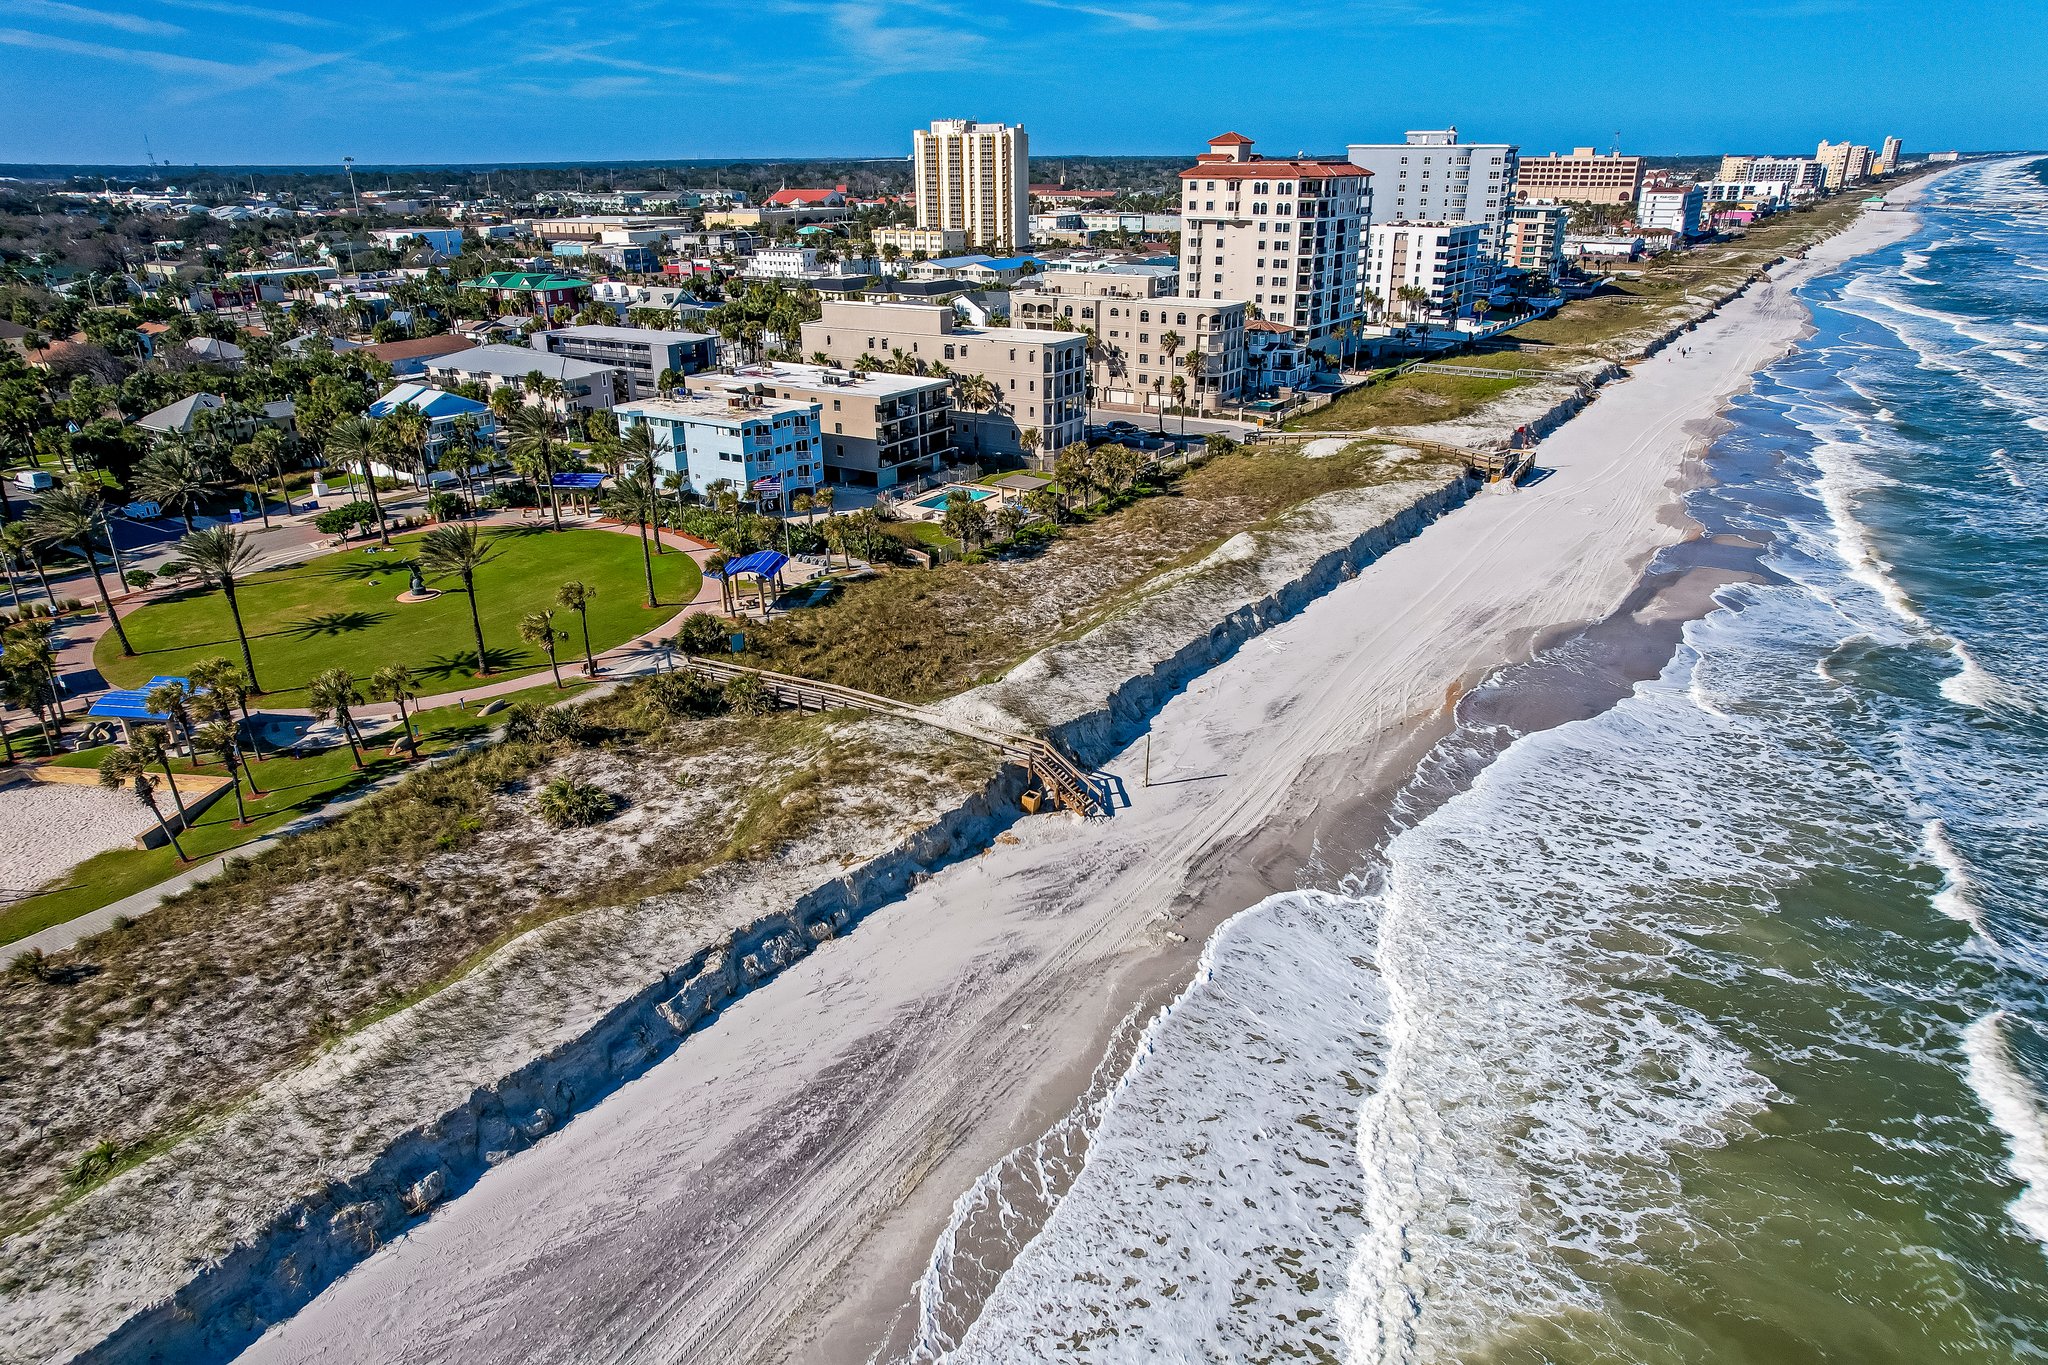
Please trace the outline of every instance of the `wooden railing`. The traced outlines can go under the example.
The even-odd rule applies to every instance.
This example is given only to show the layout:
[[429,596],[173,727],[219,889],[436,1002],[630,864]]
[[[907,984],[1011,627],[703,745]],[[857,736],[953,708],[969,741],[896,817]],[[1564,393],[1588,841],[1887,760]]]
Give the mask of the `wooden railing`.
[[702,657],[683,660],[681,667],[721,684],[745,677],[754,679],[781,704],[802,711],[819,712],[838,709],[858,709],[940,729],[996,748],[1023,764],[1033,780],[1039,783],[1062,807],[1086,817],[1107,813],[1088,775],[1049,740],[989,730],[955,721],[929,708],[846,687]]

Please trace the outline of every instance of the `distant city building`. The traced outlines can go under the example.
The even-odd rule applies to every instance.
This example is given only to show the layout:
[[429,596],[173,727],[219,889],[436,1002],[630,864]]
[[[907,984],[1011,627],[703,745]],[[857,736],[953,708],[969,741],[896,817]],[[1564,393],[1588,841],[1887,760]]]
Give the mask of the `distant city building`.
[[1570,209],[1560,205],[1519,205],[1511,210],[1507,237],[1502,256],[1503,264],[1511,269],[1555,279],[1562,270],[1565,260],[1564,241],[1569,231]]
[[1930,164],[1949,164],[1958,162],[1960,158],[1960,153],[1956,151],[1946,151],[1937,153],[1930,153],[1926,159]]
[[1520,158],[1515,192],[1518,202],[1545,201],[1602,205],[1631,205],[1637,200],[1643,181],[1644,169],[1641,157],[1598,154],[1593,147],[1577,147],[1568,155],[1553,154]]
[[879,252],[893,246],[904,258],[921,254],[930,258],[964,253],[969,245],[967,230],[962,228],[893,226],[875,229],[872,235],[873,246]]
[[1874,158],[1868,146],[1821,141],[1814,158],[1824,169],[1826,188],[1831,191],[1841,189],[1869,177]]
[[1637,260],[1645,254],[1647,247],[1645,239],[1638,235],[1567,235],[1564,244],[1564,252],[1568,259]]
[[1646,188],[1638,199],[1636,226],[1643,233],[1668,232],[1681,241],[1704,235],[1706,198],[1700,186]]
[[1771,180],[1727,181],[1718,180],[1701,183],[1699,187],[1707,205],[1726,204],[1769,212],[1783,211],[1792,203],[1792,187],[1787,181]]
[[854,486],[886,488],[937,470],[953,449],[951,379],[877,371],[860,374],[843,367],[777,362],[743,367],[728,375],[706,375],[696,386],[700,391],[747,394],[818,404],[820,444],[826,481]]
[[1826,190],[1826,172],[1821,163],[1813,158],[1753,156],[1724,156],[1715,181],[1725,183],[1776,181],[1787,185],[1789,199],[1796,201],[1815,197]]
[[1873,167],[1873,173],[1877,175],[1891,175],[1898,169],[1903,153],[1902,140],[1896,136],[1887,136],[1883,141],[1880,152]]
[[1251,302],[1261,316],[1291,325],[1304,345],[1335,350],[1356,315],[1359,265],[1371,203],[1370,173],[1344,158],[1269,159],[1252,154],[1253,141],[1234,132],[1210,140],[1209,151],[1181,173],[1183,228],[1180,294],[1185,297]]
[[814,401],[791,401],[740,393],[685,391],[667,399],[655,398],[625,404],[616,409],[622,432],[645,424],[651,431],[657,448],[655,462],[661,469],[679,474],[696,495],[709,496],[721,488],[733,488],[749,498],[764,480],[775,479],[779,496],[815,487],[823,478],[819,447],[819,404]]
[[964,120],[937,120],[928,129],[913,131],[913,166],[916,219],[918,228],[962,230],[970,247],[1002,252],[1018,252],[1028,245],[1028,135],[1023,127]]
[[[1096,404],[1103,406],[1156,409],[1173,401],[1173,380],[1183,380],[1186,402],[1201,408],[1235,403],[1245,396],[1247,305],[1242,301],[1194,299],[1163,292],[1173,286],[1172,278],[1146,273],[1052,271],[1040,277],[1038,289],[1012,294],[1011,323],[1026,328],[1093,332],[1098,340],[1090,366]],[[1201,374],[1189,374],[1187,357],[1202,356]],[[1162,343],[1169,333],[1180,339],[1171,349]]]
[[821,354],[836,365],[883,361],[897,352],[926,367],[942,364],[957,375],[979,375],[990,381],[994,402],[986,406],[955,404],[955,444],[970,454],[1023,455],[1022,433],[1035,429],[1039,437],[1035,452],[1045,454],[1082,439],[1085,426],[1085,338],[1080,335],[1012,327],[975,327],[962,323],[951,304],[826,299],[820,320],[803,324],[799,351],[806,356]]
[[359,348],[362,354],[389,366],[395,379],[423,374],[430,361],[472,348],[474,343],[466,337],[450,334],[408,339],[370,345]]
[[747,262],[742,273],[749,278],[793,281],[835,276],[869,275],[875,272],[875,263],[864,258],[823,260],[820,249],[809,247],[760,248]]
[[1483,292],[1482,280],[1487,273],[1482,264],[1482,226],[1475,222],[1449,223],[1375,223],[1370,227],[1368,255],[1363,275],[1366,307],[1375,315],[1392,320],[1416,319],[1429,312],[1450,319],[1467,313],[1472,302]]
[[581,325],[535,332],[528,340],[532,349],[618,370],[627,378],[623,397],[638,398],[657,394],[659,375],[668,370],[681,377],[713,368],[717,362],[717,340],[710,335],[687,331],[599,325]]
[[830,189],[782,188],[766,196],[762,202],[766,205],[779,208],[837,206],[847,204],[847,185],[841,184]]
[[1510,144],[1460,143],[1456,127],[1442,130],[1410,130],[1401,144],[1351,144],[1348,149],[1348,160],[1371,173],[1373,222],[1475,222],[1482,226],[1482,250],[1490,256],[1501,254],[1519,168],[1519,148]]

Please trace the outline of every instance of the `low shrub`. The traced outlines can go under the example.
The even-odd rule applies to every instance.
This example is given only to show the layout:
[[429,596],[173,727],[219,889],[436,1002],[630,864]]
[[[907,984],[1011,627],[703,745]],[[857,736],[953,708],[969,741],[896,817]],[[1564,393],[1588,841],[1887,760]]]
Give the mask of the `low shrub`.
[[617,808],[617,800],[612,794],[597,786],[567,777],[557,777],[547,783],[537,797],[537,807],[543,819],[558,828],[592,826],[611,818]]

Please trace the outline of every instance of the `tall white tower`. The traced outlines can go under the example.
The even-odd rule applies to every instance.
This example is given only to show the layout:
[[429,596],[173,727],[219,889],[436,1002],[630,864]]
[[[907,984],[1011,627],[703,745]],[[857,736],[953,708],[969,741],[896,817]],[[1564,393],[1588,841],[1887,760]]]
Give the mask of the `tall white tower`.
[[1024,127],[959,120],[935,120],[928,130],[913,131],[917,226],[964,230],[970,245],[987,251],[1018,252],[1028,246],[1028,137]]

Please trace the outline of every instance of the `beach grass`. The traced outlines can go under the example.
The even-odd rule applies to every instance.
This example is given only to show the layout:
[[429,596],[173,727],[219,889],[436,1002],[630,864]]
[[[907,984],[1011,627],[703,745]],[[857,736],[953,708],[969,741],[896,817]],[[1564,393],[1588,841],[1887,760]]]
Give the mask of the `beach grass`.
[[[266,702],[303,707],[307,680],[324,669],[342,666],[362,678],[391,663],[405,664],[426,693],[466,686],[475,674],[475,649],[467,599],[458,582],[429,580],[443,595],[410,606],[395,600],[407,588],[409,557],[418,537],[396,538],[389,554],[361,546],[293,566],[251,575],[237,592]],[[574,578],[597,590],[588,618],[593,649],[608,649],[661,626],[696,595],[702,578],[694,559],[675,551],[653,559],[659,606],[646,608],[641,548],[636,536],[584,529],[555,532],[519,526],[490,533],[498,554],[478,570],[476,598],[491,672],[511,678],[547,668],[545,657],[518,637],[519,620],[530,612],[553,608],[557,587]],[[223,656],[239,659],[239,647],[226,601],[218,591],[197,589],[141,606],[122,618],[137,654],[125,657],[110,632],[96,647],[95,665],[115,686],[134,686],[155,675],[180,675],[201,659]],[[581,654],[581,634],[573,613],[558,611],[557,626],[570,632],[560,651],[565,661]]]

